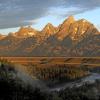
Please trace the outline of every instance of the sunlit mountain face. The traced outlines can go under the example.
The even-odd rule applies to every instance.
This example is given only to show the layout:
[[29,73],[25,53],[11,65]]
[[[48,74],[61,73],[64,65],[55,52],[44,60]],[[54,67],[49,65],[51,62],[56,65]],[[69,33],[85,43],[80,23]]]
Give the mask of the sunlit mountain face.
[[0,39],[0,56],[48,56],[46,57],[53,56],[66,56],[64,57],[71,56],[99,56],[100,54],[100,43],[99,45],[100,39],[100,34],[99,30],[100,26],[100,19],[99,21],[100,13],[99,15],[100,9],[100,0],[88,0],[88,3],[86,0],[82,1],[78,0],[75,1],[71,0],[43,0],[41,3],[41,0],[12,0],[6,1],[4,0],[0,2],[0,15],[1,13],[0,20],[0,34],[1,32]]
[[74,18],[81,19],[83,18],[89,21],[95,25],[99,30],[100,26],[100,22],[99,20],[100,16],[99,11],[100,13],[100,0],[91,0],[85,1],[87,0],[82,1],[78,0],[72,1],[74,0],[43,0],[41,3],[41,0],[10,0],[8,1],[4,0],[0,2],[0,12],[1,16],[0,17],[0,33],[6,33],[13,32],[17,31],[18,27],[23,26],[31,25],[35,28],[39,30],[43,28],[47,23],[51,23],[56,26],[57,26],[65,19],[69,16],[70,16],[72,15],[76,17]]
[[99,51],[100,43],[99,45],[100,37],[100,31],[99,33],[100,23],[99,19],[100,15],[99,13],[100,11],[100,0],[88,0],[88,3],[86,0],[82,1],[78,0],[75,1],[71,0],[46,0],[48,1],[44,0],[42,2],[39,0],[25,0],[27,1],[21,0],[10,0],[8,1],[4,0],[0,2],[0,34],[1,32],[0,39],[0,56],[48,56],[46,57],[52,56],[56,57],[61,56],[67,57],[72,56],[70,57],[81,56],[100,56],[100,49]]
[[30,26],[26,27],[22,27],[16,32],[15,33],[11,33],[5,36],[3,35],[0,36],[1,37],[0,42],[0,55],[5,56],[48,56],[46,57],[53,56],[74,56],[99,56],[100,52],[99,50],[100,44],[99,45],[100,39],[100,33],[94,25],[90,22],[84,19],[76,20],[75,19],[73,16],[69,16],[64,22],[57,27],[56,27],[49,23],[44,27],[42,31],[41,31],[34,29]]

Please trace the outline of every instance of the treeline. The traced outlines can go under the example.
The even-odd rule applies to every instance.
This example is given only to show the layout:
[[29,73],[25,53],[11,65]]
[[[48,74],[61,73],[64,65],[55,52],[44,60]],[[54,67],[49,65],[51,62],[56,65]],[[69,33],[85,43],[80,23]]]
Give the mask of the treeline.
[[17,78],[17,72],[14,68],[13,64],[10,65],[6,60],[0,60],[0,100],[47,100],[46,98],[48,97],[44,94],[46,93],[42,93],[39,88],[33,88],[33,87],[29,85],[24,83],[18,76]]
[[76,67],[63,64],[64,65],[53,64],[55,65],[46,65],[42,66],[36,65],[38,66],[34,65],[33,68],[33,72],[36,77],[43,80],[49,80],[53,81],[57,80],[62,81],[60,80],[64,81],[66,80],[67,81],[76,79],[80,78],[89,74],[89,72],[83,68],[81,67]]
[[52,93],[53,97],[52,95],[53,100],[100,100],[100,80],[95,81],[97,82],[91,84],[87,83],[80,87],[67,88],[64,90],[60,90],[62,91],[56,92],[56,91]]
[[[58,91],[47,92],[49,91],[44,92],[39,89],[40,88],[32,88],[32,86],[28,85],[27,85],[21,80],[16,76],[16,72],[17,73],[15,69],[9,65],[9,67],[7,64],[1,63],[0,68],[0,100],[100,100],[100,80],[96,80],[96,82],[92,84],[84,84],[83,86],[76,88],[78,87],[68,88],[67,88],[63,90],[56,92]],[[60,70],[64,67],[58,66],[60,67],[56,67]],[[51,68],[53,71],[57,69],[53,69],[54,66],[51,66]],[[41,67],[40,69],[36,68],[38,69],[35,68],[35,70],[41,70]],[[82,69],[79,68],[78,71],[82,70]],[[76,71],[74,71],[74,73],[78,72]],[[70,70],[70,67],[66,67],[69,68]],[[45,68],[43,67],[42,67],[43,69]],[[63,70],[62,73],[64,72]],[[49,69],[48,67],[47,69]],[[74,68],[72,69],[74,70]],[[48,70],[47,71],[48,73]]]

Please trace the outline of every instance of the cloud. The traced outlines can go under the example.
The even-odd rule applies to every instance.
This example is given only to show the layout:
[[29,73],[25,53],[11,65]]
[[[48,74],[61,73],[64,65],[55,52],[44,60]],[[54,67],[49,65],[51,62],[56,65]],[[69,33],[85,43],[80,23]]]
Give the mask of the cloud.
[[78,14],[76,13],[80,13],[84,11],[83,9],[80,9],[76,7],[71,7],[73,6],[67,8],[65,7],[57,7],[59,8],[55,7],[49,9],[48,14],[53,15],[51,16],[62,17]]
[[[88,10],[96,9],[96,8],[100,7],[100,0],[87,0],[89,1],[85,0],[0,0],[0,29],[9,28],[17,27],[20,26],[29,25],[33,23],[34,25],[37,21],[36,20],[40,18],[49,14],[51,15],[60,16],[66,16],[73,15],[84,12]],[[58,7],[58,11],[57,9]]]
[[54,8],[50,8],[50,9],[49,13],[53,15],[56,15],[62,17],[73,15],[74,15],[88,11],[93,10],[100,7],[100,0],[87,0],[89,1],[85,0],[64,0],[64,4],[59,8],[55,7]]

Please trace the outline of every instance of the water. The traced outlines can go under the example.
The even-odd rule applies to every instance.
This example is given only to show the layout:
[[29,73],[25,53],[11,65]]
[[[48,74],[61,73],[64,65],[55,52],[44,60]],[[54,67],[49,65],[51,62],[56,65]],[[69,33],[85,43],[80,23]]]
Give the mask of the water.
[[50,91],[59,91],[67,88],[70,87],[70,88],[75,87],[79,87],[85,84],[86,83],[94,83],[96,81],[94,80],[100,79],[100,74],[96,73],[91,73],[91,75],[81,79],[80,81],[69,82],[62,85],[60,85],[57,87],[51,88]]

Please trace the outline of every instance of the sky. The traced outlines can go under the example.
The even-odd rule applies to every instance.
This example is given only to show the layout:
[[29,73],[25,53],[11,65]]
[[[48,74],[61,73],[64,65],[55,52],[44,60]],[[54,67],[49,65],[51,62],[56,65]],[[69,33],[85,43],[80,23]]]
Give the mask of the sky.
[[56,26],[63,22],[67,17],[73,15],[76,19],[76,20],[84,18],[92,23],[100,30],[100,0],[0,0],[0,33],[3,34],[8,34],[10,32],[14,32],[18,30],[20,26],[26,26],[30,25],[35,28],[39,30],[41,30],[47,23],[51,23]]

